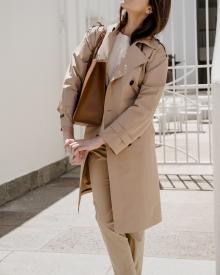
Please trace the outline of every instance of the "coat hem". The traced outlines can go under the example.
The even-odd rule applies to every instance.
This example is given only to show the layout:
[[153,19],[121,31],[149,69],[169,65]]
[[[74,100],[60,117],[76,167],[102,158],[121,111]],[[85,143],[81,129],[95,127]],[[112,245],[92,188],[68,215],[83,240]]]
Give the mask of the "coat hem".
[[162,218],[158,218],[160,219],[153,221],[155,222],[149,223],[148,223],[142,226],[137,229],[136,227],[135,230],[130,229],[126,230],[121,229],[121,231],[114,223],[114,231],[118,233],[124,234],[125,233],[132,233],[140,231],[146,230],[162,222]]

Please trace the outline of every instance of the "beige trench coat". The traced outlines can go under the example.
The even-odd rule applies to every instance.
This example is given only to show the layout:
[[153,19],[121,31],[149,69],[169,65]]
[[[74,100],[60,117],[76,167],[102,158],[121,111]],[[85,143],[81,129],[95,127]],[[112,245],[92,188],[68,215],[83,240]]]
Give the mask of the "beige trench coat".
[[[107,86],[102,124],[98,127],[86,126],[84,134],[85,139],[93,138],[99,135],[105,140],[107,153],[107,160],[110,182],[110,188],[115,232],[116,231],[120,233],[128,232],[134,232],[148,228],[162,221],[159,182],[155,149],[155,132],[153,124],[153,116],[165,86],[168,67],[168,57],[165,48],[161,42],[157,39],[142,38],[134,43],[129,47],[125,57],[116,69],[112,78]],[[86,63],[97,38],[101,30],[96,25],[89,28],[80,44],[73,52],[69,66],[65,76],[62,95],[62,102],[57,109],[61,114],[61,127],[65,125],[72,126],[72,112],[74,108],[74,100],[85,75]],[[97,59],[107,61],[108,57],[113,45],[117,32],[117,24],[107,25],[107,32],[102,44],[98,52]],[[92,191],[86,157],[81,165],[78,207],[79,212],[81,196]],[[141,43],[145,46],[141,49],[140,47]]]

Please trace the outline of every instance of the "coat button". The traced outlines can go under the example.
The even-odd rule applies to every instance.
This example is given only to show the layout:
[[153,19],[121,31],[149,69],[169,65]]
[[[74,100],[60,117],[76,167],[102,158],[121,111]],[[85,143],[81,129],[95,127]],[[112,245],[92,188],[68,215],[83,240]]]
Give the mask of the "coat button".
[[131,80],[129,84],[132,85],[134,84],[134,80]]

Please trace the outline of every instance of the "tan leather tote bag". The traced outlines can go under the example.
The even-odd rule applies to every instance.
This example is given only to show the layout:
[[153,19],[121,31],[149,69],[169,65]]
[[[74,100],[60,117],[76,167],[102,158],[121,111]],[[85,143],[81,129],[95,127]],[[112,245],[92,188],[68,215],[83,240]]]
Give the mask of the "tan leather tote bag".
[[106,29],[105,26],[99,23],[103,30],[97,40],[97,42],[89,61],[85,78],[82,87],[76,102],[76,106],[73,115],[73,124],[97,126],[101,125],[103,115],[106,86],[106,62],[96,59],[96,55],[99,48],[100,47],[106,33]]

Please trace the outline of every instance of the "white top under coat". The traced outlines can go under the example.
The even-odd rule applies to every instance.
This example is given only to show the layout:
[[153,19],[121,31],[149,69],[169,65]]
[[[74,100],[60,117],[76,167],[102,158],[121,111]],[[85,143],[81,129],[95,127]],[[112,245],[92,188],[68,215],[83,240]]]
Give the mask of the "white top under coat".
[[108,83],[110,79],[111,79],[116,68],[121,62],[122,59],[124,58],[128,48],[130,45],[130,37],[120,32],[116,36],[113,47],[109,56],[107,64],[107,76],[106,74],[107,79],[107,83]]

